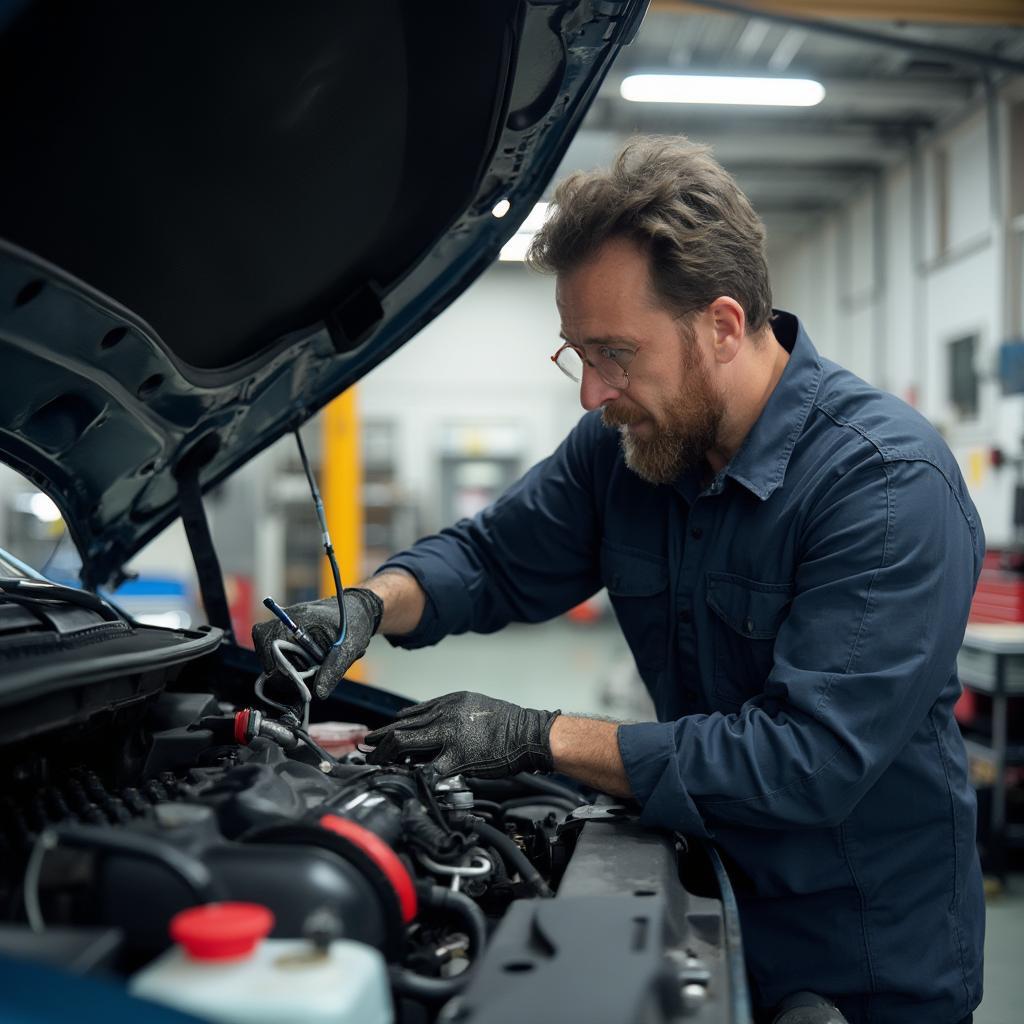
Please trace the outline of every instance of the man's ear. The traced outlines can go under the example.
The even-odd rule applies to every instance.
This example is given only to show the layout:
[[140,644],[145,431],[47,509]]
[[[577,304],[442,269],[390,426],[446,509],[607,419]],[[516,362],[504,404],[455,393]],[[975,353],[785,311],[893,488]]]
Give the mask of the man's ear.
[[728,296],[721,296],[711,303],[706,312],[711,318],[714,331],[714,339],[712,353],[714,360],[719,363],[730,363],[736,356],[746,332],[745,313],[742,306],[734,299]]

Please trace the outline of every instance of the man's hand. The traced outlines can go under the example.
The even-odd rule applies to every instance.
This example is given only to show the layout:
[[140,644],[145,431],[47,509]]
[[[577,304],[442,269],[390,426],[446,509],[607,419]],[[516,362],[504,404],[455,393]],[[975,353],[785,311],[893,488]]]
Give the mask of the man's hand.
[[[333,598],[298,604],[285,609],[296,624],[303,628],[327,656],[314,677],[316,695],[321,698],[328,697],[350,666],[364,655],[370,640],[380,625],[383,609],[381,598],[368,589],[358,587],[345,590],[343,598],[347,622],[346,638],[343,644],[334,647],[338,634],[339,614],[337,600]],[[277,618],[254,624],[252,631],[254,644],[264,670],[270,672],[277,668],[271,644],[276,640],[295,641],[287,628]]]
[[552,724],[561,713],[528,709],[497,699],[474,693],[459,691],[401,710],[395,722],[369,733],[365,742],[377,748],[366,757],[370,763],[378,764],[404,760],[428,761],[443,777],[462,773],[483,778],[499,778],[525,771],[551,772],[553,767],[549,738]]

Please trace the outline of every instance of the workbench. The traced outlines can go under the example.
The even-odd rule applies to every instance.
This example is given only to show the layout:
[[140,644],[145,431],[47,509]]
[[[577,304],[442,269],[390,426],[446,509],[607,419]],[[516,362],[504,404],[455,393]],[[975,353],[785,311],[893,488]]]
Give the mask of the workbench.
[[968,756],[990,762],[993,772],[993,784],[989,826],[991,872],[1001,879],[1005,876],[1006,853],[1009,846],[1024,846],[1024,826],[1008,824],[1006,808],[1006,772],[1008,767],[1024,764],[1024,742],[1009,742],[1007,725],[1009,701],[1024,698],[1024,623],[1000,623],[996,624],[973,624],[968,626],[958,659],[958,671],[962,684],[968,689],[990,696],[993,702],[990,737],[965,736]]

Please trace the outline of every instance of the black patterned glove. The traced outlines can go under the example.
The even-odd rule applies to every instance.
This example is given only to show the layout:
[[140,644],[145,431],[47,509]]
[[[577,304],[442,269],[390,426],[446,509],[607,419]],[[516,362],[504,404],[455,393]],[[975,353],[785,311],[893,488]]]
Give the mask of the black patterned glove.
[[407,756],[418,762],[430,762],[439,775],[448,776],[462,773],[485,778],[499,778],[525,771],[551,772],[553,768],[549,739],[551,726],[560,713],[528,709],[491,697],[464,691],[442,696],[400,711],[395,722],[369,733],[365,741],[376,748],[366,758],[371,763],[378,764],[404,760]]
[[[297,624],[303,628],[327,656],[314,678],[316,695],[321,698],[328,697],[350,666],[364,655],[370,640],[378,629],[383,613],[383,603],[378,595],[364,588],[354,587],[345,590],[343,598],[347,621],[346,640],[338,648],[333,647],[338,635],[339,613],[336,598],[329,598],[294,605],[284,609]],[[252,633],[255,648],[265,671],[270,672],[277,668],[272,649],[272,642],[280,639],[294,642],[292,635],[277,618],[254,624]]]

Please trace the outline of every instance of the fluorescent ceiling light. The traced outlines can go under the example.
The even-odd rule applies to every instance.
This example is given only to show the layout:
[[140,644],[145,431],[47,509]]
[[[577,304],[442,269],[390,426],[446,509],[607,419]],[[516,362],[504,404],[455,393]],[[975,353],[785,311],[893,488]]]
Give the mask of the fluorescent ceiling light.
[[41,492],[20,492],[15,497],[14,506],[17,511],[30,514],[43,523],[51,523],[59,521],[62,517],[57,505],[45,494]]
[[825,97],[825,90],[821,83],[808,79],[796,79],[660,74],[639,74],[625,77],[620,88],[621,96],[626,100],[640,102],[753,105],[764,106],[815,106]]
[[517,231],[502,248],[499,255],[499,261],[523,261],[530,244],[535,234],[543,224],[549,207],[549,203],[537,203]]

